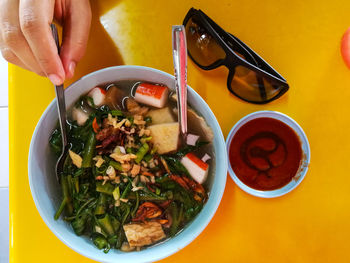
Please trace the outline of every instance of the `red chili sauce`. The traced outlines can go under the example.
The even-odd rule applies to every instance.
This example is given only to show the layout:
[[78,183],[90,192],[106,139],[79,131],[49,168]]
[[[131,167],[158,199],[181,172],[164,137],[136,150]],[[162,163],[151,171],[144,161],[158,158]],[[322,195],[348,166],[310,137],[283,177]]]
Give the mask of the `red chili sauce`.
[[282,187],[290,182],[297,172],[301,161],[302,155],[301,143],[297,135],[289,126],[278,120],[271,118],[257,118],[248,122],[241,127],[233,137],[230,147],[229,157],[232,168],[238,178],[245,184],[252,188],[259,190],[274,190]]

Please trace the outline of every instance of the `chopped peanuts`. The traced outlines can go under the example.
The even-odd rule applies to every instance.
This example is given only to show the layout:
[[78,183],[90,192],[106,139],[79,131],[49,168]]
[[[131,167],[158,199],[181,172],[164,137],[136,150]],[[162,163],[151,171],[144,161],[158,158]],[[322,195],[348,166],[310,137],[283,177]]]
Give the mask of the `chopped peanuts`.
[[144,167],[148,167],[148,166],[147,162],[143,161],[141,162]]
[[118,184],[121,182],[120,177],[121,176],[116,176],[114,180],[115,183]]
[[133,192],[140,190],[141,190],[144,188],[141,186],[137,187],[135,187],[131,189]]
[[128,119],[123,119],[123,120],[116,124],[113,124],[114,128],[120,128],[127,120]]
[[98,155],[94,157],[93,160],[97,162],[96,163],[95,166],[99,168],[101,167],[101,166],[105,161],[102,157],[101,155]]
[[151,135],[151,131],[148,129],[144,129],[144,135],[149,136]]
[[144,121],[142,116],[140,115],[135,115],[134,118],[134,123],[137,125],[145,125],[146,123],[146,121]]
[[127,127],[130,127],[131,126],[131,122],[127,119],[125,123],[126,128]]
[[150,181],[146,176],[142,175],[140,177],[141,182],[146,183],[150,182]]
[[145,133],[145,129],[143,128],[142,128],[139,133],[139,137],[142,137]]
[[137,186],[135,185],[137,185],[139,181],[139,177],[138,176],[134,178],[132,182],[132,186],[135,187]]
[[114,180],[116,176],[116,172],[114,168],[111,166],[109,166],[106,171],[107,176],[108,174],[109,179]]
[[136,159],[137,156],[133,154],[125,154],[113,153],[109,156],[112,158],[116,161],[121,163],[122,164],[126,162],[128,162],[132,160],[132,159]]
[[123,165],[122,163],[122,168],[124,172],[128,172],[131,168],[131,164],[129,163],[124,163]]
[[141,166],[136,164],[134,164],[132,170],[131,169],[131,174],[133,177],[139,174],[140,172]]

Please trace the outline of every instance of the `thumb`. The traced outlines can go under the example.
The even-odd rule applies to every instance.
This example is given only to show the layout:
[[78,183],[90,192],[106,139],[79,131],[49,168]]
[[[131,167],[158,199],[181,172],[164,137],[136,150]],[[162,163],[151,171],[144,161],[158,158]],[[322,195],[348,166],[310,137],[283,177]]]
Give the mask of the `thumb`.
[[77,1],[73,0],[71,1],[67,1],[64,9],[63,18],[64,16],[63,27],[63,35],[62,42],[61,51],[60,55],[67,79],[73,77],[76,65],[81,59],[85,53],[86,48],[90,29],[91,21],[91,11],[90,4],[89,0],[81,0]]

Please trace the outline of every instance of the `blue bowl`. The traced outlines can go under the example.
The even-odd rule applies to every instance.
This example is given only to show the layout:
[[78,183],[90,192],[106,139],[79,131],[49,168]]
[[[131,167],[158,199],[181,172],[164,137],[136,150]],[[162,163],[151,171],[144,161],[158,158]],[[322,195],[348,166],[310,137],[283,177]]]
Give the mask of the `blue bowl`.
[[[192,88],[188,87],[188,99],[192,107],[202,115],[213,130],[214,134],[213,146],[215,154],[212,158],[212,175],[209,181],[209,198],[202,210],[191,223],[186,226],[181,232],[174,237],[154,246],[139,251],[129,252],[124,252],[117,250],[111,250],[107,255],[97,249],[89,238],[75,235],[70,225],[61,219],[54,221],[54,215],[59,206],[61,199],[61,191],[55,177],[54,170],[56,159],[50,150],[48,141],[52,130],[56,127],[58,118],[56,104],[56,100],[52,101],[45,111],[36,127],[32,138],[29,153],[28,168],[30,188],[36,206],[41,216],[51,231],[65,244],[80,254],[97,261],[104,262],[149,262],[159,260],[179,251],[186,246],[198,236],[208,224],[214,215],[220,203],[225,188],[227,169],[227,157],[224,138],[217,120],[207,104]],[[69,108],[80,96],[95,86],[104,83],[133,79],[137,79],[166,84],[169,88],[174,89],[175,81],[172,75],[155,69],[138,66],[118,66],[104,69],[94,72],[85,76],[66,89],[66,104]]]

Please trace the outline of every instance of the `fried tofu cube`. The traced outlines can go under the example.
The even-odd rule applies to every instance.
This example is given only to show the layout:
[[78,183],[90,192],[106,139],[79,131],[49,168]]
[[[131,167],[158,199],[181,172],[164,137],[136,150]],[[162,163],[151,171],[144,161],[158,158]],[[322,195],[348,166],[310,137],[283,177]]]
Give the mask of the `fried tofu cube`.
[[175,119],[173,115],[168,107],[164,107],[164,108],[152,110],[151,109],[147,115],[147,116],[151,117],[152,121],[152,125],[160,124],[165,123],[170,123],[175,122]]
[[[208,142],[212,142],[214,138],[214,134],[212,129],[211,128],[206,122],[204,118],[196,113],[193,109],[189,107],[187,111],[187,122],[191,124],[191,132],[194,134],[198,135],[203,140]],[[176,117],[178,115],[178,111],[177,108],[174,108],[173,111]]]
[[164,232],[160,223],[156,222],[147,222],[143,223],[134,223],[128,224],[123,226],[125,233],[126,236],[130,246],[133,247],[140,247],[153,244],[153,243],[157,242],[166,237]]
[[152,140],[151,141],[159,154],[163,154],[171,152],[177,150],[179,141],[179,124],[176,122],[172,122],[174,123],[169,123],[153,125],[148,127],[151,133]]

